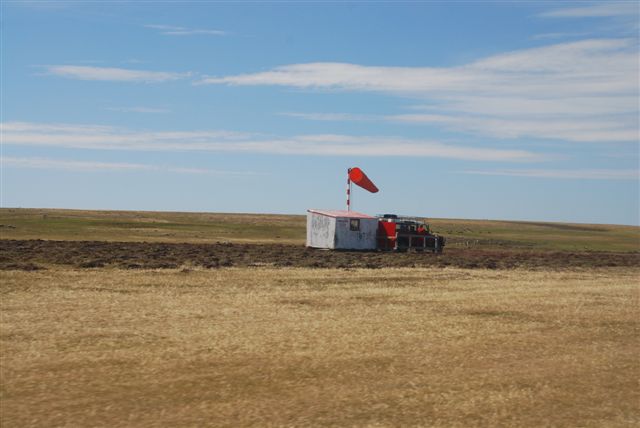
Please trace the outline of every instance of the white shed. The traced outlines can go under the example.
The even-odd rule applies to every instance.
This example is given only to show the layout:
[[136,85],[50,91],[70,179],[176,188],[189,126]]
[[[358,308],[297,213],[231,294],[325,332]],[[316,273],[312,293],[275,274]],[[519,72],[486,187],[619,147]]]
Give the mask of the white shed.
[[376,249],[376,237],[378,225],[378,219],[368,215],[351,211],[337,210],[326,210],[308,209],[307,214],[307,236],[306,245],[313,248],[365,250]]

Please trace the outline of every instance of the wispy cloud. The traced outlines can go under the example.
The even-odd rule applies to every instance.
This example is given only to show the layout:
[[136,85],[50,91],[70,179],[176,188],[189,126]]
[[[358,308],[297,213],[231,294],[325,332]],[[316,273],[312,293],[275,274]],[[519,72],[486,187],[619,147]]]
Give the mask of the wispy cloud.
[[101,150],[174,151],[202,151],[275,154],[290,155],[353,156],[401,156],[447,158],[480,161],[542,161],[546,156],[523,150],[509,150],[448,144],[437,141],[394,137],[338,135],[334,134],[279,137],[224,131],[168,131],[154,132],[136,131],[120,128],[88,125],[56,124],[44,124],[25,122],[11,122],[0,125],[4,144],[20,146],[41,146]]
[[[524,135],[536,138],[553,138],[574,141],[636,141],[638,129],[638,58],[637,43],[632,39],[593,39],[517,51],[492,56],[461,66],[445,68],[427,67],[380,67],[341,63],[312,63],[287,65],[263,72],[201,79],[199,84],[254,85],[274,85],[335,90],[383,92],[414,99],[418,97],[429,101],[447,120],[434,121],[432,117],[396,117],[400,120],[448,124],[469,122],[462,129],[489,136],[505,136]],[[606,125],[603,132],[588,138],[575,124],[584,124],[588,127],[595,120],[601,120]],[[509,128],[522,129],[526,128],[526,132],[499,132],[508,121]],[[315,118],[330,120],[331,115]],[[337,115],[336,120],[346,120]]]
[[380,67],[341,63],[313,63],[286,65],[264,72],[222,77],[206,77],[198,83],[205,84],[253,85],[275,85],[314,88],[391,92],[406,95],[436,95],[456,93],[460,94],[489,95],[497,91],[501,95],[521,96],[541,94],[533,99],[544,99],[543,95],[553,95],[559,88],[561,96],[610,93],[618,93],[636,89],[637,53],[633,40],[608,40],[589,40],[518,51],[492,56],[464,66],[446,68],[424,67]]
[[23,168],[46,169],[57,169],[73,171],[132,171],[151,170],[155,169],[149,165],[130,163],[116,163],[92,161],[85,161],[67,160],[43,158],[33,158],[11,157],[4,156],[0,159],[3,166]]
[[196,168],[165,166],[152,165],[148,164],[89,161],[83,161],[63,159],[39,158],[9,157],[3,156],[0,160],[3,167],[7,167],[55,170],[61,170],[77,172],[104,172],[109,171],[132,172],[140,171],[144,172],[153,171],[186,174],[229,175],[264,175],[255,172],[247,171],[231,171]]
[[268,173],[257,172],[251,171],[240,171],[220,170],[216,170],[205,168],[178,167],[165,167],[166,171],[174,173],[186,174],[217,175],[244,176],[261,176],[268,175]]
[[554,32],[552,33],[543,33],[534,35],[529,38],[532,40],[543,40],[562,39],[575,38],[588,36],[591,33],[583,32]]
[[607,17],[637,15],[640,13],[640,7],[636,1],[626,1],[624,2],[610,2],[595,4],[587,6],[556,9],[541,13],[539,16],[553,18],[574,18],[597,17]]
[[84,66],[74,65],[51,65],[46,67],[47,73],[52,75],[74,79],[82,80],[101,81],[137,82],[152,83],[157,83],[187,78],[191,76],[191,73],[162,72],[158,71],[136,70],[120,68]]
[[[592,142],[611,141],[634,142],[640,137],[637,117],[623,114],[611,117],[611,112],[618,108],[622,114],[633,108],[638,99],[634,97],[618,97],[608,105],[603,100],[582,99],[582,105],[574,110],[573,115],[566,114],[566,103],[547,100],[527,100],[484,98],[468,98],[464,101],[450,100],[448,107],[414,107],[419,113],[389,115],[364,115],[345,113],[280,113],[289,117],[319,121],[380,121],[412,124],[437,125],[453,131],[484,135],[501,139],[534,138],[545,138],[579,142]],[[595,116],[586,122],[581,116],[582,109]],[[475,109],[483,109],[485,114],[481,116],[475,114]],[[555,118],[551,121],[548,116],[556,114]],[[540,116],[539,111],[546,111],[545,115]],[[597,116],[599,110],[603,116]]]
[[640,171],[627,169],[618,170],[606,169],[563,170],[524,169],[526,170],[496,170],[490,171],[474,170],[460,171],[465,174],[483,175],[506,176],[559,179],[578,179],[582,180],[586,179],[601,180],[636,180],[640,179]]
[[31,0],[22,0],[16,1],[6,2],[7,7],[24,7],[42,11],[57,10],[73,7],[75,2],[73,1],[53,1]]
[[120,112],[127,113],[167,113],[171,110],[164,108],[146,107],[138,106],[136,107],[108,107],[107,110]]
[[[538,15],[540,17],[545,19],[564,20],[570,19],[577,20],[590,20],[590,34],[603,34],[616,35],[619,37],[628,37],[637,41],[638,32],[640,31],[640,4],[636,1],[609,1],[583,5],[577,5],[577,7],[562,7],[549,10]],[[534,40],[544,38],[545,35],[533,36]],[[555,33],[558,34],[563,34],[563,37],[571,37],[570,33]]]
[[178,36],[201,35],[210,35],[221,36],[229,34],[225,31],[214,29],[201,29],[182,27],[178,26],[149,24],[144,26],[146,28],[157,30],[163,35]]
[[423,114],[407,114],[403,115],[386,116],[386,120],[393,120],[406,123],[439,124],[450,130],[487,135],[492,137],[516,139],[524,137],[558,139],[579,142],[600,142],[605,141],[636,142],[639,138],[637,121],[635,117],[619,118],[596,118],[589,121],[567,118],[552,120],[542,117],[519,118],[507,117],[502,118],[488,117],[468,117],[449,115]]
[[380,119],[383,117],[381,116],[357,114],[343,113],[313,113],[291,112],[283,112],[279,114],[284,116],[319,121],[368,121]]

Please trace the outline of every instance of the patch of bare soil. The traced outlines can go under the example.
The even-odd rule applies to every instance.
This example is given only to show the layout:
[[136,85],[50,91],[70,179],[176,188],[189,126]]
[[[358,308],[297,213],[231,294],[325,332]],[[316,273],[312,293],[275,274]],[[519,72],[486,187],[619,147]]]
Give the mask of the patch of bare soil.
[[576,267],[640,266],[640,253],[584,252],[550,252],[517,250],[447,249],[442,254],[345,251],[331,251],[312,249],[294,245],[270,244],[245,244],[229,243],[193,244],[86,241],[10,240],[0,240],[0,270],[38,270],[50,265],[65,265],[80,268],[92,268],[111,267],[133,269],[177,268],[183,266],[195,266],[209,268],[227,267],[280,266],[328,268],[435,267],[447,267],[502,269],[522,268],[539,269],[558,269]]

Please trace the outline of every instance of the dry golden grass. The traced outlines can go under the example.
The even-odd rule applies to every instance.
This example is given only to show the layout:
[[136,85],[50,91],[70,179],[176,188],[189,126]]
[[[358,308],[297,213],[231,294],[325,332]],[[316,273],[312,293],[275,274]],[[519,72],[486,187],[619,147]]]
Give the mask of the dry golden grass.
[[260,268],[182,271],[58,270],[31,273],[8,271],[0,273],[2,296],[2,369],[1,427],[50,426],[449,426],[637,426],[640,422],[638,269],[608,269],[556,272],[494,271],[451,269],[318,270]]

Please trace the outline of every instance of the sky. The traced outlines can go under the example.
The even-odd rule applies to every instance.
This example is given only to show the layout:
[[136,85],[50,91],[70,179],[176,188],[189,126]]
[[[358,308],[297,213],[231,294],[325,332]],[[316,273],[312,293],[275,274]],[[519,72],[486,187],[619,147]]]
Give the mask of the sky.
[[304,214],[308,208],[345,209],[347,168],[360,166],[381,191],[373,195],[356,187],[352,193],[352,210],[372,214],[391,213],[437,218],[523,220],[640,225],[639,69],[640,7],[637,2],[327,2],[37,2],[4,0],[1,4],[0,206],[18,207]]

